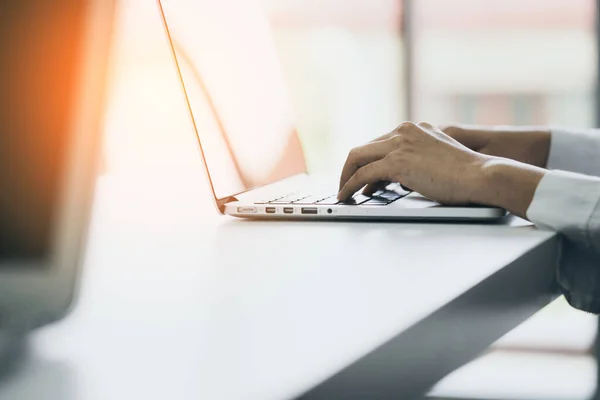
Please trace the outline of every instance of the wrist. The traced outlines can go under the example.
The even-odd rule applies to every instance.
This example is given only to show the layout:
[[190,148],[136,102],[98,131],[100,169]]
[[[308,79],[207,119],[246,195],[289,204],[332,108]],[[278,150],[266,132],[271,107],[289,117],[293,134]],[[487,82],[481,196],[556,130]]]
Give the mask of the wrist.
[[547,171],[541,168],[531,165],[500,157],[485,156],[478,166],[477,177],[471,199],[472,203],[504,208],[516,215],[525,218],[527,210],[532,200],[539,183]]
[[537,129],[530,133],[532,138],[530,146],[531,150],[531,160],[527,160],[527,162],[537,167],[546,168],[548,160],[550,150],[551,136],[551,131],[548,129]]

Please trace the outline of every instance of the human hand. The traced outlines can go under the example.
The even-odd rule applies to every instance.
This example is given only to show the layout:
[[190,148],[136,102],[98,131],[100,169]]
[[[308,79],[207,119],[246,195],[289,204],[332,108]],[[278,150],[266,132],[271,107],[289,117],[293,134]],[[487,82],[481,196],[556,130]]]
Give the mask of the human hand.
[[380,182],[398,182],[435,201],[446,204],[467,204],[474,201],[474,192],[479,188],[482,175],[481,168],[485,161],[492,157],[477,152],[465,146],[428,123],[419,123],[405,122],[392,132],[362,146],[352,149],[343,168],[340,180],[338,199],[346,201],[357,191],[367,184],[364,193],[369,194],[373,192]]
[[494,127],[450,125],[439,128],[445,133],[470,149],[484,154],[506,158],[543,168],[546,168],[550,145],[550,130],[534,127],[520,127],[500,126]]

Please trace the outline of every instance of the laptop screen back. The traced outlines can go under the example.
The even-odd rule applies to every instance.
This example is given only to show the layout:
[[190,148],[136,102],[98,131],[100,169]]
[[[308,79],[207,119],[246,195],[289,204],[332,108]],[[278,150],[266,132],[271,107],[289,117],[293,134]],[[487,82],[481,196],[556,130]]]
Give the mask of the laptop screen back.
[[[55,230],[60,188],[64,172],[67,146],[70,142],[72,111],[76,95],[82,35],[87,2],[81,0],[39,1],[22,0],[18,1],[0,1],[0,147],[0,265],[7,265],[4,261],[45,261],[52,249],[52,236]],[[33,262],[26,265],[48,265],[42,262]]]
[[161,0],[161,6],[190,110],[216,198],[221,199],[306,171],[302,149],[295,129],[293,116],[267,20],[259,4],[253,0]]

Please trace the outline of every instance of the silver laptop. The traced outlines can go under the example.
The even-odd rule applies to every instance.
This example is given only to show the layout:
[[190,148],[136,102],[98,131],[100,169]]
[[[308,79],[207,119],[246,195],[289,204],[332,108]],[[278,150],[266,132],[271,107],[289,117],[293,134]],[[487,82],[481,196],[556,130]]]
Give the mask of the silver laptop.
[[244,218],[307,219],[371,219],[394,220],[416,219],[439,220],[494,220],[506,215],[503,209],[484,207],[447,207],[405,189],[396,182],[370,196],[356,194],[351,201],[340,203],[337,199],[337,180],[308,174],[301,144],[294,125],[293,114],[266,17],[256,1],[224,0],[217,2],[210,0],[158,0],[158,4],[172,52],[217,207],[221,213]]
[[7,347],[8,338],[19,338],[32,329],[61,318],[69,310],[75,292],[82,250],[85,240],[95,177],[95,163],[100,145],[100,120],[102,113],[104,82],[113,14],[113,0],[59,0],[50,2],[29,0],[17,2],[2,2],[0,16],[3,29],[1,53],[3,66],[0,119],[0,256],[0,351]]

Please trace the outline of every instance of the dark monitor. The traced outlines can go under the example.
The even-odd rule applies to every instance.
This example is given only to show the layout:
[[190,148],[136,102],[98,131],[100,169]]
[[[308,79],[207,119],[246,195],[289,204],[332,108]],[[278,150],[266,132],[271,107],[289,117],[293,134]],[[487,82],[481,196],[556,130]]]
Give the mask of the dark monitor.
[[13,1],[0,2],[0,170],[2,174],[0,182],[0,259],[45,258],[50,251],[52,230],[64,171],[67,146],[70,141],[73,104],[76,100],[79,60],[82,47],[85,1]]
[[57,318],[65,312],[71,302],[86,232],[95,179],[96,163],[101,141],[101,126],[106,70],[114,4],[113,0],[0,0],[0,328],[12,327],[30,328]]

